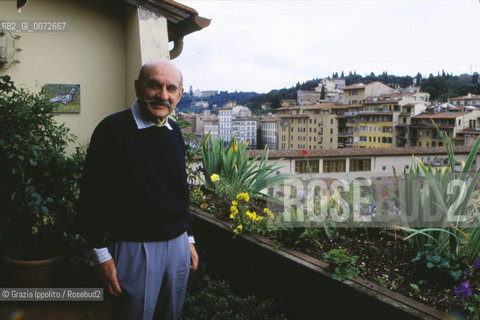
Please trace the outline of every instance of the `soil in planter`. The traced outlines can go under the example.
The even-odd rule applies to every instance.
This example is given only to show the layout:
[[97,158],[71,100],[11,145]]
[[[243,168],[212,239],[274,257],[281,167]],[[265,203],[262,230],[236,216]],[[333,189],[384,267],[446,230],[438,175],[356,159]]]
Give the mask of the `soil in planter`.
[[29,247],[27,248],[22,248],[17,250],[13,250],[9,256],[11,258],[16,260],[27,261],[35,261],[49,259],[57,256],[60,254],[60,250],[58,248],[46,247]]
[[[295,243],[298,237],[305,229],[299,228],[294,228],[295,236],[281,239],[272,235],[266,237],[284,246],[305,253],[322,260],[325,253],[332,249],[346,248],[348,255],[359,256],[357,263],[360,271],[359,276],[370,281],[445,312],[459,307],[452,302],[444,300],[445,296],[454,297],[453,288],[459,286],[461,282],[469,281],[471,288],[480,288],[480,278],[478,274],[471,276],[468,272],[464,272],[456,282],[447,274],[438,274],[424,271],[417,263],[411,262],[416,256],[416,250],[412,249],[407,242],[403,240],[399,234],[381,229],[370,228],[366,229],[339,229],[338,235],[329,238],[323,231],[319,232],[317,240],[319,245],[308,242]],[[225,221],[230,221],[229,215],[232,198],[219,198],[213,193],[204,189],[204,193],[207,197],[206,202],[210,205],[214,205],[216,209],[212,214],[219,219]],[[262,213],[267,204],[267,200],[250,198],[249,210]],[[269,208],[275,212],[280,212],[281,208]]]

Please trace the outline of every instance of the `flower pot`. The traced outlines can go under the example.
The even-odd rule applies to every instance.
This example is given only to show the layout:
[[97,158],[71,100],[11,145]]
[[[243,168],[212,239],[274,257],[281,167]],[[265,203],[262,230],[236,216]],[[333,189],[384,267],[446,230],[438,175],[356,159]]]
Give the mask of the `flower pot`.
[[364,279],[356,278],[339,282],[331,278],[332,272],[326,263],[308,255],[288,248],[274,249],[272,240],[256,235],[242,234],[234,238],[229,223],[217,219],[212,215],[195,208],[190,208],[196,217],[194,227],[196,242],[206,248],[210,264],[211,259],[218,270],[226,270],[222,276],[230,275],[232,283],[238,282],[253,291],[248,293],[263,293],[290,304],[288,316],[295,319],[322,318],[348,319],[352,318],[379,319],[444,319],[444,313]]
[[53,257],[41,260],[26,260],[18,258],[18,250],[7,252],[4,256],[4,260],[7,271],[10,275],[9,279],[12,286],[16,287],[31,288],[44,288],[53,287],[56,285],[57,275],[58,274],[57,270],[62,256],[58,253]]

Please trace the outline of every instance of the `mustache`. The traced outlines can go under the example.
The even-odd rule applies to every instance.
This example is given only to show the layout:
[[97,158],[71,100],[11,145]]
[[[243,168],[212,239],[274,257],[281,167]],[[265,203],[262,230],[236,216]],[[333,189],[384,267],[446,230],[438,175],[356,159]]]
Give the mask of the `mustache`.
[[154,99],[148,100],[143,99],[143,102],[147,104],[161,105],[165,106],[169,108],[171,108],[171,103],[167,100],[165,100],[157,98],[152,98]]

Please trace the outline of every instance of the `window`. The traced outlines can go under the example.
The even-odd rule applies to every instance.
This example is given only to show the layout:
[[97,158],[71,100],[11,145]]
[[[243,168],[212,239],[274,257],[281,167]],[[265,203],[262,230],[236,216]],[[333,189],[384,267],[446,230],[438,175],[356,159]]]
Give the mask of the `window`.
[[349,170],[352,172],[361,171],[371,171],[371,159],[350,159],[350,166]]
[[344,159],[342,160],[324,160],[323,163],[323,172],[345,172],[346,164],[346,160]]

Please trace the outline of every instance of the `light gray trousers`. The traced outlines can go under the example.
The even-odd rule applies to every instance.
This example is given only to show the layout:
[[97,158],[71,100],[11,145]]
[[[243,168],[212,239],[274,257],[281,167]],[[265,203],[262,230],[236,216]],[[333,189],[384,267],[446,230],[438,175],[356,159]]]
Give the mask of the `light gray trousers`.
[[109,248],[116,265],[118,280],[123,292],[121,296],[115,299],[113,305],[112,319],[149,320],[153,319],[160,320],[179,320],[183,307],[189,274],[190,258],[190,250],[188,237],[186,233],[172,240],[160,242],[129,242],[121,241],[113,242]]

